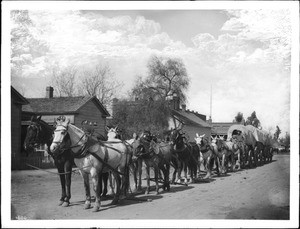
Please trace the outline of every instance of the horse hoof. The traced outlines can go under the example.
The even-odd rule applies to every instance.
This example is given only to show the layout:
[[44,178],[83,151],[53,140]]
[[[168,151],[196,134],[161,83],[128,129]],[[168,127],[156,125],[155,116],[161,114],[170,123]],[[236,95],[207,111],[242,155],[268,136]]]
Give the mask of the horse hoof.
[[113,200],[111,203],[111,205],[117,205],[118,201],[119,200]]
[[95,205],[92,210],[92,212],[98,212],[100,208],[100,207]]
[[65,201],[62,205],[62,207],[68,207],[70,203]]
[[84,203],[84,209],[89,209],[91,207],[90,203],[86,203],[85,205]]
[[65,202],[62,200],[60,200],[58,204],[58,206],[60,206]]

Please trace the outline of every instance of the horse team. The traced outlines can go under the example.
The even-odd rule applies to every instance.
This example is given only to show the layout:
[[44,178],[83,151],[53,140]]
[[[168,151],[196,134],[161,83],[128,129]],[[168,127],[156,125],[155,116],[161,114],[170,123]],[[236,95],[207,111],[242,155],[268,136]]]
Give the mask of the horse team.
[[[239,131],[233,133],[231,139],[225,140],[222,136],[209,139],[204,135],[196,135],[193,142],[188,141],[181,129],[171,129],[162,141],[148,131],[138,134],[134,134],[132,139],[123,141],[118,137],[118,127],[107,128],[107,137],[95,134],[91,125],[87,128],[79,128],[71,124],[63,115],[55,120],[55,128],[50,126],[39,118],[33,117],[27,131],[24,147],[30,153],[37,145],[47,144],[49,153],[53,158],[60,177],[62,192],[58,205],[69,206],[71,195],[71,176],[73,163],[83,176],[86,198],[84,206],[86,210],[91,207],[91,198],[89,182],[91,176],[95,197],[93,211],[99,211],[101,204],[101,193],[104,197],[107,192],[107,179],[110,178],[110,184],[115,183],[116,187],[112,204],[117,204],[120,198],[127,195],[130,187],[129,176],[132,172],[136,191],[143,189],[141,183],[142,167],[144,163],[147,181],[146,194],[150,192],[150,180],[155,181],[155,192],[159,193],[159,183],[163,183],[162,190],[170,191],[170,184],[187,184],[189,175],[189,182],[193,183],[198,179],[208,182],[214,168],[218,176],[224,174],[229,170],[234,171],[245,168],[256,167],[272,160],[272,147],[266,147],[258,142],[254,147],[245,144]],[[150,178],[150,168],[154,169],[154,178]],[[202,175],[201,164],[205,174],[204,178]],[[170,180],[170,171],[174,172]],[[104,185],[102,190],[102,180]]]

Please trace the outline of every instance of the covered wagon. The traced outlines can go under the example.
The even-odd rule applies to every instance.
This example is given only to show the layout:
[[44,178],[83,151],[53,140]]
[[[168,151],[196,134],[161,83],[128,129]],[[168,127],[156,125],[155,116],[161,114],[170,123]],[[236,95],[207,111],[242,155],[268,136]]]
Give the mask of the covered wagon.
[[261,130],[250,125],[245,126],[243,125],[236,124],[231,126],[228,130],[227,137],[228,140],[237,141],[239,145],[243,145],[243,148],[246,160],[250,167],[253,165],[257,166],[258,161],[263,164],[267,160],[271,160],[272,156],[272,150],[274,145],[276,144],[274,139],[270,133],[264,130]]

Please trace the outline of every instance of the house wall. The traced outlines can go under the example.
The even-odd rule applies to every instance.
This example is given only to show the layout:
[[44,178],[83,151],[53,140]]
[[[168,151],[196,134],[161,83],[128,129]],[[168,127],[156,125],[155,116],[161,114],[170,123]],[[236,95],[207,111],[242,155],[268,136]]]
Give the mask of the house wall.
[[103,115],[96,105],[93,101],[94,100],[91,100],[79,109],[79,114],[75,116],[74,120],[75,124],[77,127],[81,127],[81,125],[82,121],[87,120],[93,122],[97,122],[97,126],[95,129],[95,131],[105,136],[105,130],[106,122],[106,118],[102,117]]
[[206,134],[205,135],[209,141],[211,140],[210,135],[211,137],[211,128],[203,127],[198,126],[184,125],[182,129],[183,132],[189,137],[189,141],[192,142],[196,141],[193,139],[196,137],[196,133],[198,133],[200,135]]
[[19,163],[20,163],[20,159],[21,155],[20,156],[21,150],[21,106],[22,108],[21,104],[16,104],[12,102],[11,105],[11,151],[12,163],[12,169],[16,169],[17,168]]

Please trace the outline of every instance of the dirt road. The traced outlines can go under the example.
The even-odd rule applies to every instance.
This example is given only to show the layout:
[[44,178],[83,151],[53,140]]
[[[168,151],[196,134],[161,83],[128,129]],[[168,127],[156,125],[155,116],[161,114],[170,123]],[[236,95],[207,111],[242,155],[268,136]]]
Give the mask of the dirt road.
[[[187,186],[171,185],[171,192],[162,192],[158,195],[154,195],[154,189],[147,197],[142,193],[135,197],[151,199],[151,202],[140,202],[133,200],[122,200],[118,206],[110,206],[111,200],[105,200],[101,202],[101,211],[94,213],[89,209],[84,211],[83,206],[85,196],[82,177],[75,174],[72,178],[72,192],[71,205],[68,207],[63,207],[57,206],[61,190],[58,176],[40,171],[33,170],[29,171],[12,171],[12,188],[11,192],[12,196],[12,219],[125,219],[289,219],[289,193],[290,159],[289,155],[274,155],[273,162],[254,169],[249,169],[228,174],[227,176],[220,177],[214,176],[210,183],[197,183]],[[142,186],[145,187],[145,180]]]

